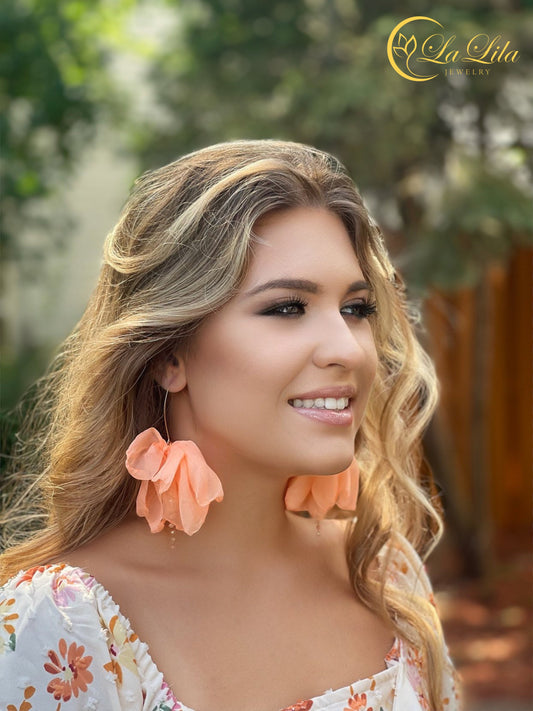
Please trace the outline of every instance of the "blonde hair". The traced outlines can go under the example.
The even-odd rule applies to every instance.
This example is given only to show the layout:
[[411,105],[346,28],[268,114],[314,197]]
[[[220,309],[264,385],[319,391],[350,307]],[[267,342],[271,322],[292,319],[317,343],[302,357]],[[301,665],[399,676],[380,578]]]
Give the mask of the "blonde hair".
[[[381,235],[345,169],[334,157],[308,146],[290,142],[264,140],[223,143],[190,154],[138,179],[118,224],[105,243],[103,268],[86,312],[39,386],[39,398],[30,426],[35,431],[24,447],[32,452],[25,473],[39,472],[10,514],[11,526],[21,534],[24,516],[41,525],[41,530],[6,551],[1,559],[3,581],[23,567],[48,561],[89,542],[134,509],[138,484],[125,470],[125,450],[136,435],[148,426],[157,426],[163,434],[162,391],[153,378],[153,367],[192,334],[205,317],[225,304],[237,291],[249,264],[255,222],[267,212],[298,206],[318,206],[334,212],[343,220],[365,278],[371,283],[378,312],[371,319],[379,360],[374,389],[354,445],[362,474],[356,524],[352,522],[345,546],[352,584],[357,596],[425,654],[429,695],[434,709],[440,708],[439,694],[443,665],[441,630],[431,603],[412,596],[387,583],[387,559],[377,575],[373,566],[381,549],[397,535],[403,535],[421,552],[427,551],[440,533],[440,519],[420,481],[422,460],[420,437],[436,405],[437,389],[434,368],[414,335],[415,312],[408,306],[403,283],[392,267]],[[28,498],[38,492],[40,510],[28,516]]]

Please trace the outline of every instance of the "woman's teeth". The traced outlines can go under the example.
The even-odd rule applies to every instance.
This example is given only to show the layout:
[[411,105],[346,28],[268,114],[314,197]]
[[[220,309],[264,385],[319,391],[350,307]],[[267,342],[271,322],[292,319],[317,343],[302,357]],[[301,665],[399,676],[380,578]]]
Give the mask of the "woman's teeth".
[[289,400],[289,404],[296,408],[310,408],[334,410],[342,410],[347,408],[349,403],[349,398],[327,398],[305,399],[304,400],[300,399]]

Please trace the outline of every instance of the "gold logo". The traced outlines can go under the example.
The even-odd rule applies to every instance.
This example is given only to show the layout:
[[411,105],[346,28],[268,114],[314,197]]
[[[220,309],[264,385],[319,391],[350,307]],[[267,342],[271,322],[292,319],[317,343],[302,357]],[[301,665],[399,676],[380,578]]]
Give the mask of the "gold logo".
[[435,79],[443,68],[444,75],[488,76],[493,64],[516,63],[519,58],[519,51],[511,48],[510,40],[504,41],[501,35],[490,36],[484,33],[479,33],[470,38],[462,48],[457,48],[456,43],[457,38],[455,34],[446,35],[442,24],[432,18],[424,16],[412,16],[399,23],[390,34],[387,43],[387,55],[390,63],[397,74],[410,81],[423,82]]

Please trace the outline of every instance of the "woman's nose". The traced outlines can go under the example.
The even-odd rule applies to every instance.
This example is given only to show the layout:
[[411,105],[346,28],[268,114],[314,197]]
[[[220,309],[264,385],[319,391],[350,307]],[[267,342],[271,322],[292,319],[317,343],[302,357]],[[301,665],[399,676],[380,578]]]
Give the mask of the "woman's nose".
[[314,350],[313,361],[315,365],[321,368],[332,366],[340,366],[348,370],[356,368],[372,354],[367,352],[366,344],[373,347],[373,339],[367,323],[362,322],[352,325],[339,313],[334,317],[328,319],[321,323],[319,329]]

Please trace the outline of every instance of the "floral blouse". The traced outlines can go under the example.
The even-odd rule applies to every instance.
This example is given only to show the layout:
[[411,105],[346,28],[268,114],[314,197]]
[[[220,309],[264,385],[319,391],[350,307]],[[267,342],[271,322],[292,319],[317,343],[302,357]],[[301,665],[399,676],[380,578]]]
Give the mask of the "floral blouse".
[[[0,589],[0,710],[7,711],[194,711],[177,699],[152,660],[147,645],[139,639],[108,592],[88,572],[63,564],[36,567],[19,573]],[[329,689],[319,696],[298,701],[282,711],[430,711],[421,673],[422,662],[419,652],[398,638],[385,659],[385,669],[368,678],[336,690]],[[407,542],[403,542],[392,560],[391,572],[392,582],[416,593],[431,597],[431,588],[419,557]],[[446,711],[456,711],[460,708],[451,661],[444,675],[443,706]]]

